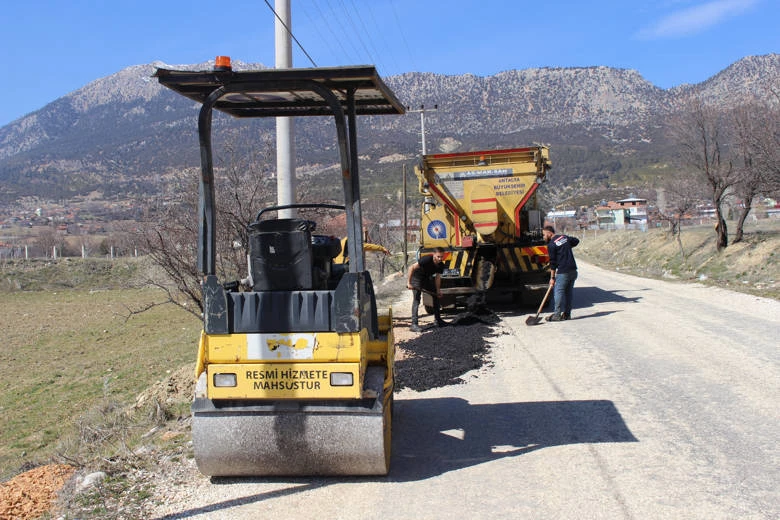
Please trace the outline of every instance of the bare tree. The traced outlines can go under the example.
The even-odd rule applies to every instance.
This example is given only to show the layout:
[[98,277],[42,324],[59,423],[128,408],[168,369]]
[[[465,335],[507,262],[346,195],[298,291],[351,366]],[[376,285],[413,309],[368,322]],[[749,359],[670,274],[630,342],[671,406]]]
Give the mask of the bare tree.
[[728,246],[728,237],[723,205],[730,189],[735,185],[739,177],[739,172],[728,153],[726,146],[728,141],[723,115],[713,107],[704,104],[701,99],[695,99],[688,106],[674,126],[673,132],[679,146],[682,161],[698,175],[708,187],[711,199],[716,212],[716,229],[717,239],[716,246],[719,251]]
[[78,244],[80,248],[80,252],[83,256],[88,257],[92,256],[93,253],[96,248],[95,244],[96,240],[92,236],[85,234],[78,234]]
[[66,245],[64,236],[58,233],[50,227],[47,227],[40,232],[35,242],[35,246],[41,250],[41,252],[45,257],[54,256],[54,251],[56,250],[60,256],[64,255]]
[[733,121],[735,154],[738,158],[738,169],[739,177],[735,187],[735,193],[743,200],[737,224],[735,243],[743,240],[744,224],[756,199],[762,194],[777,194],[780,187],[780,127],[780,113],[777,107],[755,101],[744,104],[733,111]]
[[[165,290],[169,302],[180,306],[198,316],[203,312],[203,304],[200,284],[202,275],[197,267],[198,233],[198,189],[200,170],[175,174],[171,192],[175,195],[163,205],[152,221],[145,224],[140,230],[139,239],[155,265],[163,271],[165,277],[156,277],[149,282]],[[221,149],[223,154],[217,158],[224,166],[215,170],[215,203],[217,211],[216,248],[216,267],[220,278],[237,280],[247,275],[248,224],[254,220],[258,210],[271,203],[273,194],[270,175],[263,165],[269,162],[272,149],[267,141],[265,146],[253,147],[266,152],[248,156],[237,153],[240,145],[224,144]]]
[[757,139],[757,145],[759,160],[763,163],[763,167],[767,173],[767,193],[776,198],[780,198],[780,89],[773,89],[772,92],[774,103],[768,107],[765,113],[767,117],[765,126]]
[[744,224],[751,210],[754,201],[763,187],[764,181],[764,173],[759,160],[757,162],[755,140],[760,124],[761,115],[760,108],[755,104],[746,104],[737,108],[734,112],[733,118],[736,150],[739,158],[739,179],[735,185],[735,193],[741,200],[742,205],[737,222],[737,228],[734,243],[738,243],[743,239],[744,231]]
[[240,148],[229,142],[222,147],[223,151],[218,160],[226,166],[217,186],[215,199],[217,207],[218,228],[217,241],[217,256],[218,268],[227,279],[238,279],[246,276],[249,235],[248,224],[254,221],[259,210],[272,203],[276,188],[271,181],[270,171],[265,165],[270,163],[274,144],[268,136],[262,146],[249,146],[243,148],[253,150],[249,156],[241,155]]
[[[164,276],[152,274],[149,282],[165,291],[169,302],[177,305],[200,317],[203,307],[200,287],[200,274],[196,264],[198,242],[197,215],[197,182],[192,175],[181,174],[178,178],[178,195],[176,199],[172,199],[155,215],[156,219],[145,223],[139,229],[139,240],[154,264],[162,270]],[[195,303],[193,308],[187,303]]]
[[762,106],[759,115],[760,123],[752,137],[751,144],[754,151],[754,159],[758,167],[763,172],[764,192],[776,198],[780,197],[780,91],[773,91],[774,103]]
[[678,172],[666,180],[662,188],[664,203],[664,208],[658,208],[659,218],[670,222],[671,233],[676,239],[679,247],[682,260],[687,261],[681,237],[682,229],[682,222],[687,214],[695,208],[702,195],[702,187],[695,176],[688,173]]

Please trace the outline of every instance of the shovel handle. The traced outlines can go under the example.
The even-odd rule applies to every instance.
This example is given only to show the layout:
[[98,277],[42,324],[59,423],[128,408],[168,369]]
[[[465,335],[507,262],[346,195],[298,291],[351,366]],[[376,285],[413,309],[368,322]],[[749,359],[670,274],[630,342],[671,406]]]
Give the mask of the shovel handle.
[[538,317],[546,303],[550,293],[553,287],[552,285],[548,285],[548,288],[544,296],[542,301],[536,314],[536,317]]
[[438,295],[433,291],[432,291],[422,288],[420,288],[418,289],[413,287],[410,289],[407,290],[419,290],[423,293],[428,294],[435,297]]

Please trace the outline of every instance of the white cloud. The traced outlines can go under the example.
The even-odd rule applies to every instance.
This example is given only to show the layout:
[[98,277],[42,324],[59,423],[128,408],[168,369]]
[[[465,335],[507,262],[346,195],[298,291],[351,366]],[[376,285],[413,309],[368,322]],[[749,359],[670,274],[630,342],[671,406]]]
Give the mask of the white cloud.
[[635,36],[641,39],[650,39],[671,38],[685,36],[701,32],[726,20],[730,17],[741,14],[756,4],[760,0],[715,0],[677,11],[666,16],[654,24],[641,29]]

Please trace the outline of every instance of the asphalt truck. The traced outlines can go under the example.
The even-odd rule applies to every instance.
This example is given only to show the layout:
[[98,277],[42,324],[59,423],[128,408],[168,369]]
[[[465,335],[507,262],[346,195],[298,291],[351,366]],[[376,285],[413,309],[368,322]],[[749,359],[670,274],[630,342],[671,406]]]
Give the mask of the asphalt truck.
[[[422,199],[418,256],[428,254],[438,247],[445,248],[445,270],[442,276],[442,307],[464,306],[471,309],[497,302],[515,302],[519,305],[539,305],[549,284],[549,260],[542,232],[544,217],[537,200],[537,191],[544,182],[551,165],[548,146],[537,145],[531,147],[424,155],[415,170]],[[432,311],[432,295],[423,293],[423,304],[428,312]]]
[[[357,118],[364,115],[404,114],[404,107],[371,66],[233,71],[228,58],[218,57],[213,70],[193,71],[158,68],[154,74],[160,84],[200,104],[198,126],[201,162],[198,215],[198,266],[202,275],[203,327],[197,351],[195,396],[192,405],[192,432],[195,460],[200,471],[208,476],[327,475],[385,475],[390,466],[394,357],[391,310],[378,312],[371,276],[365,266],[358,171]],[[215,172],[212,145],[212,117],[214,110],[239,118],[290,116],[323,116],[332,118],[336,135],[334,140],[344,198],[349,263],[335,268],[333,260],[342,250],[338,238],[316,234],[316,223],[302,218],[278,218],[298,204],[259,209],[255,221],[248,224],[249,283],[243,285],[222,279],[217,272],[215,186],[220,176]]]

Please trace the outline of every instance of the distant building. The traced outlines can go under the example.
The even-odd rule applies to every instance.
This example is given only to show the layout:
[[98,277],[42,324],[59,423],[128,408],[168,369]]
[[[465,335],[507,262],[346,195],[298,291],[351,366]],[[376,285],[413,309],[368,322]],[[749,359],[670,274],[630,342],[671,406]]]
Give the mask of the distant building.
[[646,229],[648,221],[647,200],[634,197],[620,200],[604,202],[595,209],[597,224],[600,229]]
[[708,219],[715,219],[716,215],[716,209],[711,202],[706,202],[708,203],[701,204],[696,207],[696,215],[699,219],[703,218]]
[[558,231],[562,232],[569,228],[576,226],[577,210],[555,210],[548,212],[545,216],[545,222],[550,224]]
[[647,211],[648,205],[648,200],[634,197],[629,198],[616,201],[620,208],[624,210],[624,214],[629,224],[631,223],[642,224],[646,225],[648,220],[648,215]]
[[551,211],[547,213],[546,218],[548,220],[553,221],[557,219],[572,219],[576,218],[576,210],[564,210],[560,211]]
[[765,211],[767,218],[780,218],[780,202],[774,199],[770,198],[766,198],[761,201],[761,205]]

